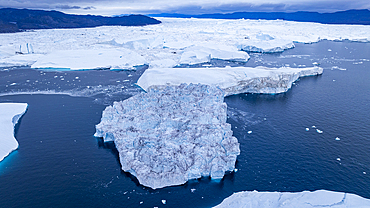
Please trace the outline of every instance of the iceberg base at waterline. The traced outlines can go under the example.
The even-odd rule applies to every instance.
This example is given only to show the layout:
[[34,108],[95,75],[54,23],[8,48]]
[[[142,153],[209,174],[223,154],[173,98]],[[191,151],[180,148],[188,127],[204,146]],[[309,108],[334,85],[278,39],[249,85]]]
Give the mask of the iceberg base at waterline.
[[19,120],[26,111],[28,106],[28,104],[24,103],[0,103],[0,157],[0,161],[1,161],[13,151],[17,149],[18,147],[18,143],[14,136],[14,128],[16,124],[17,124]]
[[103,137],[104,141],[113,141],[118,151],[121,164],[123,170],[130,173],[137,178],[140,184],[154,189],[163,187],[184,184],[189,180],[209,176],[213,179],[222,179],[226,172],[234,171],[236,159],[240,152],[238,140],[232,134],[231,125],[227,123],[227,107],[224,101],[223,91],[216,87],[205,85],[183,84],[179,86],[169,86],[162,90],[150,90],[146,93],[140,94],[120,102],[115,102],[112,106],[108,106],[103,112],[101,121],[96,127],[95,137]]

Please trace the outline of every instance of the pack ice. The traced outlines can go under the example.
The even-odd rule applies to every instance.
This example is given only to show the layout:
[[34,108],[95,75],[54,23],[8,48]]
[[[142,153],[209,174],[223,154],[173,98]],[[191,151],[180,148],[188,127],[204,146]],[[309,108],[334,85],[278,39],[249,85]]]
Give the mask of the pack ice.
[[155,68],[147,69],[139,79],[137,83],[142,88],[147,91],[151,89],[160,89],[165,87],[168,85],[179,85],[182,83],[198,83],[220,87],[225,92],[225,96],[242,93],[268,93],[272,94],[285,92],[291,88],[293,82],[301,77],[308,76],[318,75],[323,73],[323,69],[319,67],[297,68],[284,67],[280,68],[271,68],[259,66],[260,67],[249,67],[201,68]]
[[226,199],[221,203],[214,208],[240,208],[244,207],[263,208],[302,208],[325,207],[348,208],[361,208],[370,207],[370,199],[363,198],[359,196],[354,194],[322,190],[312,192],[306,191],[294,193],[284,192],[266,192],[248,191],[235,193]]
[[14,128],[15,126],[18,122],[21,117],[26,111],[28,104],[24,103],[0,103],[0,157],[0,161],[1,161],[13,151],[17,149],[18,147],[18,143],[14,136]]
[[133,69],[137,66],[147,64],[150,68],[163,67],[168,68],[183,64],[195,64],[209,61],[211,59],[218,59],[244,61],[248,60],[249,56],[245,51],[269,53],[278,52],[294,47],[294,42],[309,43],[317,42],[324,39],[340,41],[344,40],[370,42],[370,25],[330,25],[306,22],[298,22],[278,20],[236,20],[181,18],[158,18],[163,23],[141,27],[108,26],[92,28],[35,30],[27,32],[7,34],[0,34],[0,67],[28,65],[34,68],[46,68],[58,70],[61,68],[73,70],[80,69]]
[[142,185],[150,187],[154,189],[163,187],[183,184],[192,179],[196,179],[205,176],[209,176],[213,179],[222,179],[226,171],[234,171],[237,156],[240,152],[238,140],[232,136],[231,124],[226,123],[227,115],[227,107],[224,98],[223,91],[216,87],[204,85],[183,84],[178,86],[169,86],[161,90],[150,90],[146,93],[140,94],[120,102],[115,102],[112,106],[108,106],[103,112],[101,121],[96,127],[95,137],[103,137],[105,141],[114,141],[116,147],[119,152],[119,157],[123,170],[135,176]]

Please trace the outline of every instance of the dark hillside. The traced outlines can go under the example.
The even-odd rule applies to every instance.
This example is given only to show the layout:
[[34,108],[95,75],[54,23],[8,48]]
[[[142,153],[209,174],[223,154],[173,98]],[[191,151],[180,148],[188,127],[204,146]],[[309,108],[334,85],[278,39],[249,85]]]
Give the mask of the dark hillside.
[[31,10],[25,9],[16,9],[7,8],[3,9],[0,9],[0,33],[9,32],[17,32],[30,29],[43,29],[66,28],[77,28],[92,27],[112,25],[127,26],[143,26],[153,24],[157,24],[161,23],[161,22],[153,18],[142,15],[133,15],[117,17],[109,17],[86,15],[71,15],[56,11]]

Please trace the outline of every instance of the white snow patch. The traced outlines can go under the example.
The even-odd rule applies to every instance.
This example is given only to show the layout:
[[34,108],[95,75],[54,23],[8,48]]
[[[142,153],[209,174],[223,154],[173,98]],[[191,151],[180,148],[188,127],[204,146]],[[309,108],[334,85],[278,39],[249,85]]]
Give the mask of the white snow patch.
[[14,136],[14,128],[21,116],[25,113],[28,106],[28,104],[24,103],[0,103],[0,157],[0,161],[2,161],[5,157],[18,148],[18,143]]
[[323,190],[312,191],[314,192],[306,191],[293,193],[289,192],[269,192],[247,191],[235,193],[229,197],[223,200],[223,202],[214,208],[240,208],[244,207],[263,208],[304,208],[325,207],[348,208],[346,207],[357,208],[361,208],[370,207],[370,199],[363,198],[357,195],[348,193],[338,192]]

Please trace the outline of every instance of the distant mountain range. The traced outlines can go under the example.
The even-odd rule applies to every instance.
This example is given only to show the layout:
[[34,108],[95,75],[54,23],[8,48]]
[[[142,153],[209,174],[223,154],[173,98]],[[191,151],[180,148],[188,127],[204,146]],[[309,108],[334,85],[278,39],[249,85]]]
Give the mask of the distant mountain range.
[[192,17],[197,18],[201,18],[224,19],[254,19],[275,20],[279,19],[284,20],[304,22],[314,22],[326,24],[353,24],[370,25],[370,11],[366,9],[364,10],[350,10],[331,13],[304,12],[284,13],[286,12],[239,12],[224,14],[212,14],[192,15],[176,14],[172,13],[154,14],[147,16],[156,17],[167,17],[190,18]]
[[0,33],[18,32],[31,29],[42,29],[65,28],[79,28],[103,26],[109,25],[132,26],[141,26],[153,24],[157,24],[162,23],[154,18],[142,15],[134,15],[115,17],[108,17],[88,15],[71,15],[56,11],[31,10],[25,9],[19,9],[5,8],[0,10]]

